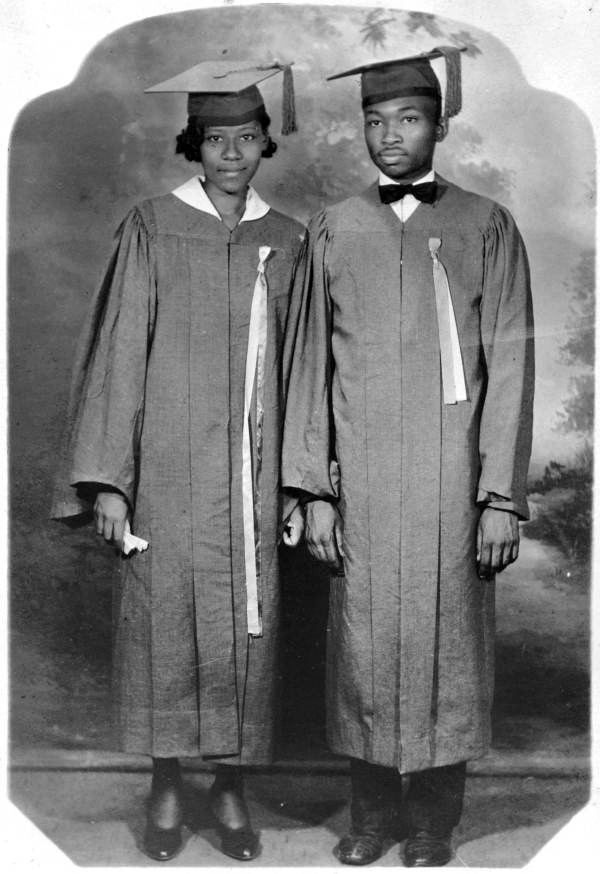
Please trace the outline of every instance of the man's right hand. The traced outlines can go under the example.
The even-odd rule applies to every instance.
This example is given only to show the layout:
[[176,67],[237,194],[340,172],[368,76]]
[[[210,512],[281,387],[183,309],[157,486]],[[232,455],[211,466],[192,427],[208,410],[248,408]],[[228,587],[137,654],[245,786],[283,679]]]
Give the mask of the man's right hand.
[[117,492],[98,492],[94,505],[94,514],[97,533],[103,536],[106,541],[112,543],[120,550],[122,549],[125,522],[129,515],[129,506],[124,496]]
[[324,563],[333,569],[339,571],[343,570],[343,524],[342,519],[336,507],[327,501],[316,500],[306,504],[305,529],[305,538],[308,550],[312,557]]

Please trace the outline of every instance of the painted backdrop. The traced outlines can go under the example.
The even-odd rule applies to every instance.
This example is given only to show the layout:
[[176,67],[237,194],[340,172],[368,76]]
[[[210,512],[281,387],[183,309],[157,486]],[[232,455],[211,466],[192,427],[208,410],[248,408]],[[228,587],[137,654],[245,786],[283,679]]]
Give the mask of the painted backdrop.
[[[513,211],[530,253],[535,301],[538,376],[531,495],[534,518],[525,528],[522,560],[503,576],[498,595],[498,687],[494,748],[551,756],[587,754],[588,625],[593,336],[594,147],[590,122],[569,99],[531,88],[505,46],[488,33],[433,14],[368,8],[270,5],[186,12],[142,20],[105,37],[86,59],[72,85],[29,102],[14,125],[10,160],[10,313],[12,537],[12,741],[17,751],[54,748],[110,749],[107,702],[112,554],[88,529],[72,531],[47,520],[51,487],[59,449],[72,356],[87,302],[103,271],[116,227],[131,205],[142,197],[169,191],[195,171],[174,149],[174,137],[185,124],[185,97],[143,94],[143,89],[207,58],[293,59],[300,130],[294,137],[279,138],[279,82],[271,79],[263,88],[279,150],[261,169],[255,185],[274,206],[304,221],[316,209],[366,185],[376,177],[363,145],[357,80],[325,83],[325,76],[365,61],[415,53],[445,42],[468,46],[463,63],[463,109],[437,153],[437,169],[459,184],[500,201]],[[285,678],[295,697],[286,701],[285,755],[324,755],[321,726],[322,639],[326,583],[309,562],[288,558]]]

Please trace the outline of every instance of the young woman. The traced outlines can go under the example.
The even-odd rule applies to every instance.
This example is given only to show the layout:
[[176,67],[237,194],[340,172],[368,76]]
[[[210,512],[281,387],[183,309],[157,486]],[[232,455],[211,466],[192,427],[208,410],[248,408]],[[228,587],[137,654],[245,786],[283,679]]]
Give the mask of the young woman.
[[[81,342],[72,391],[68,443],[53,515],[60,518],[80,513],[92,499],[97,533],[121,549],[130,529],[150,544],[124,561],[115,600],[114,689],[120,750],[153,756],[153,777],[144,843],[147,854],[158,861],[172,858],[180,848],[184,806],[178,757],[199,757],[217,767],[209,799],[226,855],[246,861],[259,855],[259,840],[252,828],[243,794],[241,766],[272,761],[279,601],[277,546],[281,515],[278,471],[281,393],[279,360],[293,267],[303,232],[302,225],[270,208],[249,185],[262,160],[277,150],[269,135],[269,119],[256,83],[280,71],[280,66],[258,68],[230,61],[203,64],[150,90],[188,92],[188,126],[177,138],[177,151],[202,164],[202,172],[168,194],[143,201],[131,211],[120,228],[116,247]],[[298,538],[302,522],[298,513],[295,530],[285,540]]]

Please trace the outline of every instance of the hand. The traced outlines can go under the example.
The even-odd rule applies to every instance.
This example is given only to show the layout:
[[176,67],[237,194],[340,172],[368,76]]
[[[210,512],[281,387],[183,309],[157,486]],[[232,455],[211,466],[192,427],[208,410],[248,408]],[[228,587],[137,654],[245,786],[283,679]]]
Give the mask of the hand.
[[479,520],[477,538],[477,557],[479,576],[483,579],[490,579],[495,574],[500,572],[518,557],[519,549],[519,530],[517,517],[514,513],[487,507],[483,511]]
[[121,551],[122,549],[125,522],[129,516],[129,506],[124,496],[116,492],[98,492],[94,505],[94,514],[97,533],[103,536],[106,541],[114,544]]
[[304,530],[304,514],[303,509],[298,503],[284,524],[283,539],[284,544],[289,547],[294,547],[298,545],[302,537]]
[[308,550],[311,556],[338,571],[343,570],[343,522],[337,508],[329,502],[318,500],[307,504],[305,510],[305,537]]

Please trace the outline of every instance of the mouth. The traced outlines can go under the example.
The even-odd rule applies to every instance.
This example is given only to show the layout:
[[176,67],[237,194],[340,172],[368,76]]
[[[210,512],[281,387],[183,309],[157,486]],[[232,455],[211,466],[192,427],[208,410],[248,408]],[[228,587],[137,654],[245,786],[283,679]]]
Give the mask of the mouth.
[[218,170],[218,174],[219,173],[227,177],[235,177],[241,173],[246,169],[243,167],[238,167],[236,168],[222,168]]
[[396,160],[399,158],[407,157],[408,153],[402,150],[387,150],[385,151],[379,151],[379,157],[383,160]]

